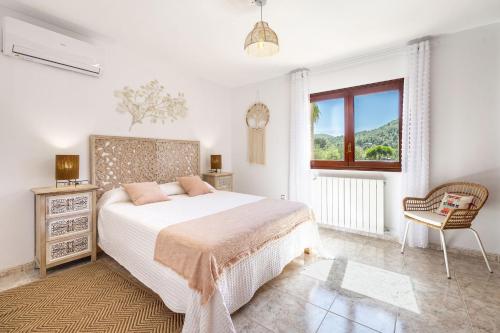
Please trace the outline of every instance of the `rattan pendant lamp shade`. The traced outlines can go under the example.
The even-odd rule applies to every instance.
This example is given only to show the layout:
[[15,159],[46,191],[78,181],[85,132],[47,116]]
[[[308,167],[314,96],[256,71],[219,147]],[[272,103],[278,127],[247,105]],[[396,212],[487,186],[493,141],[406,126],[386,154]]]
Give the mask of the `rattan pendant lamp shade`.
[[265,3],[265,0],[255,0],[256,5],[260,6],[261,12],[261,20],[255,24],[254,28],[247,36],[245,42],[244,48],[247,53],[252,56],[259,57],[266,57],[274,55],[279,52],[279,43],[277,34],[270,28],[268,23],[262,20],[262,8]]

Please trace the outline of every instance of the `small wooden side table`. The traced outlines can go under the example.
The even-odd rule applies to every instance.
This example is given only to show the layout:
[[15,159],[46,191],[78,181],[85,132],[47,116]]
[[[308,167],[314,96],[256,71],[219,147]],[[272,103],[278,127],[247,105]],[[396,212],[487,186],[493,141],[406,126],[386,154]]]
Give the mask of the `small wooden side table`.
[[45,278],[47,269],[75,260],[85,257],[90,256],[92,261],[96,261],[96,191],[99,187],[92,185],[78,185],[76,186],[33,188],[32,191],[35,195],[35,261],[40,270],[40,276]]
[[233,174],[229,172],[221,172],[215,173],[205,173],[201,176],[203,176],[203,180],[210,184],[217,190],[228,191],[232,191],[233,189]]

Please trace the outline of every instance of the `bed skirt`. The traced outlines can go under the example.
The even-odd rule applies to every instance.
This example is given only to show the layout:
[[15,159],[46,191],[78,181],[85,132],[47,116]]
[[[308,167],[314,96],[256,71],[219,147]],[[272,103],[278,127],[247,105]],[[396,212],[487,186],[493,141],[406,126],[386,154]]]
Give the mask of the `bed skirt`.
[[[140,281],[160,296],[168,308],[175,312],[186,313],[182,333],[214,333],[235,332],[230,314],[234,312],[250,301],[256,291],[264,284],[279,275],[287,264],[302,254],[305,248],[316,248],[319,244],[319,236],[316,222],[310,221],[298,226],[295,230],[281,238],[271,242],[266,246],[225,270],[218,281],[215,293],[207,304],[201,306],[201,294],[190,289],[190,296],[180,304],[179,297],[175,292],[175,287],[165,285],[169,282],[161,276],[161,269],[149,272],[144,272],[141,256],[133,247],[115,242],[109,242],[99,239],[99,245],[105,252],[128,270]],[[164,265],[162,269],[169,270]]]

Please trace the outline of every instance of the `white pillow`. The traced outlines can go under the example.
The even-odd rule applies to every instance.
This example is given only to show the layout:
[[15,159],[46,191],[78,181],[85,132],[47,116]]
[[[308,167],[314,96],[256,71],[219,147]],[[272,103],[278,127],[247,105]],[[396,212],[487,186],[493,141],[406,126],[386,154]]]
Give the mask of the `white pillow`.
[[217,191],[212,185],[207,182],[204,182],[208,187],[210,191],[211,193],[212,191],[212,193]]
[[169,182],[171,183],[167,183],[161,184],[159,185],[161,190],[166,194],[169,196],[174,195],[185,194],[185,192],[178,182]]
[[[184,194],[186,194],[185,190],[184,190],[177,180],[176,182],[172,182],[161,184],[159,185],[162,191],[169,196]],[[215,188],[211,185],[209,183],[205,182],[205,183],[208,187],[211,193],[212,192],[216,192]]]
[[97,203],[97,210],[98,210],[104,207],[113,203],[120,202],[127,202],[131,201],[129,196],[125,190],[124,188],[120,187],[121,188],[116,188],[105,192],[101,197]]
[[449,193],[445,193],[442,200],[440,205],[436,212],[438,214],[445,216],[452,210],[457,209],[469,209],[470,205],[473,200],[473,196],[464,196],[456,194]]

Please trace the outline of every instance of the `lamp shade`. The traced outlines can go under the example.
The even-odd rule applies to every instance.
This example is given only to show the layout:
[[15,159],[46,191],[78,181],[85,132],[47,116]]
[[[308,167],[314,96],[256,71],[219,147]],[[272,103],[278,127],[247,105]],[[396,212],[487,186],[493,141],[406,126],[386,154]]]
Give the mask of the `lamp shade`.
[[278,37],[276,33],[269,27],[268,23],[263,21],[258,21],[255,25],[253,29],[247,36],[245,42],[244,48],[246,52],[250,55],[257,57],[265,57],[274,55],[279,52],[279,46]]
[[221,155],[211,155],[211,169],[222,169],[222,160]]
[[79,155],[56,155],[55,168],[55,172],[56,180],[70,180],[79,178]]

